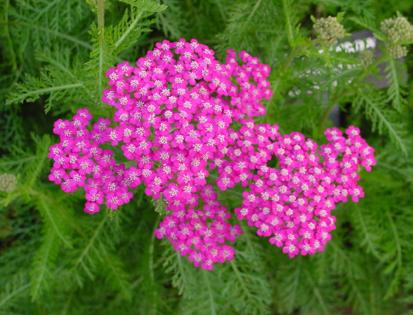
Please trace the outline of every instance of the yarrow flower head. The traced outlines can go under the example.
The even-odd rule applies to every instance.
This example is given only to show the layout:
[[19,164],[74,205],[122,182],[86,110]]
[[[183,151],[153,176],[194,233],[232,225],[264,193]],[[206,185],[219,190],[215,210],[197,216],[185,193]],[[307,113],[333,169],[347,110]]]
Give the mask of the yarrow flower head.
[[406,56],[408,52],[406,45],[413,42],[413,26],[405,17],[399,16],[400,17],[385,19],[381,24],[381,30],[387,38],[388,42],[388,46],[389,54],[394,58],[398,59]]
[[15,190],[16,188],[17,180],[15,175],[6,173],[2,173],[4,174],[0,174],[0,191],[9,193]]
[[60,143],[51,146],[49,152],[49,158],[53,159],[54,163],[48,179],[60,185],[64,192],[73,192],[82,186],[85,191],[86,202],[84,210],[88,213],[95,213],[99,211],[99,206],[104,203],[109,209],[116,209],[121,205],[129,202],[133,195],[129,190],[137,187],[140,183],[139,173],[136,167],[127,168],[122,164],[118,164],[113,157],[113,151],[100,148],[101,145],[109,142],[109,127],[110,121],[105,119],[99,119],[89,131],[87,127],[91,119],[91,115],[87,109],[80,109],[71,120],[57,120],[54,125],[53,132],[60,137]]
[[329,16],[329,17],[317,19],[314,23],[313,28],[316,35],[319,40],[326,45],[331,46],[337,43],[337,41],[345,36],[345,30],[343,26],[336,17]]
[[167,203],[178,202],[184,206],[202,190],[209,174],[208,163],[213,159],[222,158],[230,138],[231,123],[255,116],[264,114],[265,110],[261,103],[262,99],[270,97],[269,83],[265,80],[269,74],[269,67],[259,63],[257,59],[245,53],[240,53],[241,66],[234,51],[229,51],[226,64],[220,64],[214,57],[214,53],[210,48],[195,41],[187,42],[183,40],[175,43],[164,41],[156,45],[153,51],[148,52],[146,56],[137,60],[136,67],[123,63],[108,71],[109,83],[111,87],[104,92],[103,100],[116,109],[114,119],[117,124],[111,131],[110,137],[114,145],[119,144],[126,158],[136,162],[138,170],[142,173],[142,180],[146,187],[146,193],[156,199],[163,195]]
[[386,19],[386,20],[382,21],[380,26],[381,30],[393,44],[401,44],[413,41],[413,26],[404,16],[398,16],[400,17]]
[[[350,126],[346,131],[348,139],[337,129],[327,129],[325,133],[328,143],[319,147],[314,141],[305,138],[303,134],[296,132],[278,137],[276,142],[261,149],[256,149],[255,153],[265,157],[254,166],[257,170],[256,175],[252,175],[252,180],[249,186],[249,191],[244,192],[242,207],[235,210],[239,219],[246,219],[249,225],[257,228],[257,235],[268,237],[270,243],[280,248],[292,258],[298,254],[305,255],[322,251],[327,243],[331,238],[331,233],[335,228],[335,217],[331,214],[338,202],[346,202],[350,197],[355,203],[364,196],[363,189],[357,183],[359,178],[358,171],[360,167],[370,170],[375,163],[373,151],[360,136],[359,129]],[[272,156],[278,160],[278,168],[273,168],[266,165]]]
[[171,243],[176,251],[184,256],[188,256],[190,261],[196,265],[208,270],[212,269],[215,263],[222,263],[233,259],[235,252],[233,248],[226,243],[229,242],[234,242],[237,236],[241,235],[241,228],[237,225],[232,225],[227,221],[231,218],[231,214],[216,199],[217,195],[212,188],[208,184],[200,194],[204,204],[202,208],[196,207],[172,207],[171,213],[166,216],[161,223],[155,234],[160,239],[166,237]]
[[[240,183],[246,190],[242,208],[235,211],[239,219],[246,219],[249,224],[258,228],[257,234],[269,237],[272,244],[280,247],[291,256],[321,251],[335,225],[331,212],[337,202],[345,201],[349,195],[356,201],[363,196],[363,190],[357,185],[359,165],[369,170],[375,163],[372,150],[359,135],[357,128],[348,128],[348,140],[337,130],[328,131],[327,138],[331,143],[319,152],[315,143],[298,133],[282,136],[277,125],[256,124],[252,118],[266,114],[262,101],[272,96],[268,79],[270,68],[245,52],[237,54],[229,49],[225,63],[221,63],[215,59],[213,50],[195,40],[174,42],[162,41],[133,65],[124,62],[108,70],[109,88],[103,92],[103,101],[116,109],[112,120],[100,118],[92,124],[89,110],[80,109],[71,120],[57,120],[53,132],[60,137],[60,143],[51,146],[49,156],[54,162],[49,179],[62,187],[66,193],[83,187],[86,199],[85,212],[97,213],[103,203],[112,210],[131,201],[134,188],[143,183],[147,196],[165,201],[166,214],[155,233],[157,237],[168,239],[176,251],[185,256],[196,266],[210,270],[216,264],[233,259],[235,251],[231,245],[241,233],[239,225],[232,223],[232,214],[217,199],[217,190],[227,190]],[[117,162],[108,146],[119,146],[130,167]],[[279,160],[279,168],[268,167],[267,163],[275,155]],[[214,182],[210,176],[212,169],[219,175]]]

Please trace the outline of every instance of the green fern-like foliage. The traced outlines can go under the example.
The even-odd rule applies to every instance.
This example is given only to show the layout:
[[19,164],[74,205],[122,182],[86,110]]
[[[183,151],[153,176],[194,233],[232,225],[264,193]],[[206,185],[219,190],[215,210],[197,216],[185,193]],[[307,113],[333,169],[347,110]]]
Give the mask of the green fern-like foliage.
[[[174,0],[5,0],[0,3],[0,172],[16,176],[16,187],[10,192],[0,192],[0,314],[72,314],[79,315],[170,314],[211,315],[358,314],[377,315],[412,314],[413,290],[413,208],[412,107],[413,101],[412,52],[403,59],[395,60],[385,52],[386,40],[380,30],[380,21],[398,15],[411,16],[413,4],[410,0],[369,1],[303,0],[182,1]],[[333,126],[332,113],[339,111],[339,128],[354,124],[361,128],[363,136],[375,149],[378,162],[372,173],[360,174],[366,197],[357,203],[343,203],[335,211],[337,228],[325,251],[314,256],[290,259],[241,222],[245,233],[235,242],[236,258],[232,262],[216,266],[213,272],[199,270],[173,250],[169,243],[157,240],[153,233],[166,212],[162,200],[154,202],[145,196],[143,187],[137,188],[133,201],[115,212],[107,209],[91,217],[82,212],[83,200],[80,193],[65,194],[46,179],[49,168],[48,147],[57,140],[51,133],[53,121],[58,117],[67,117],[80,107],[88,107],[94,115],[108,117],[112,108],[101,103],[101,93],[107,84],[105,73],[108,68],[124,60],[133,62],[161,39],[196,38],[212,47],[222,61],[226,49],[245,50],[258,57],[273,68],[270,78],[273,95],[265,104],[268,114],[258,121],[279,124],[281,132],[300,131],[322,143],[325,128]],[[379,40],[376,52],[371,51],[368,61],[361,52],[348,53],[320,46],[312,29],[312,18],[339,15],[348,34],[367,29]],[[231,210],[240,205],[242,190],[238,187],[218,195],[220,202]]]
[[388,104],[385,97],[382,93],[368,94],[364,91],[360,91],[356,97],[353,104],[355,111],[364,111],[365,117],[372,122],[372,130],[379,132],[377,133],[387,135],[403,154],[407,154],[409,148],[408,143],[409,140],[406,134],[407,127],[402,125],[407,123],[400,119],[400,115],[399,113],[388,108]]

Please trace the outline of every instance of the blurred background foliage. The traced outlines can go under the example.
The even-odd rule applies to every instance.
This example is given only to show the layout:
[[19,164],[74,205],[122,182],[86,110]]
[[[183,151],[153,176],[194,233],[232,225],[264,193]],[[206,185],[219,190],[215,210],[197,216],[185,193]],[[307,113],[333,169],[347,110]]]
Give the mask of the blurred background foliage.
[[[122,0],[1,0],[0,5],[0,251],[0,314],[229,314],[413,314],[413,186],[412,127],[413,81],[409,75],[413,69],[413,52],[398,60],[391,51],[392,40],[380,24],[385,19],[404,16],[412,20],[413,4],[412,0],[256,0]],[[70,117],[76,109],[87,106],[94,115],[110,116],[111,108],[101,103],[100,95],[106,84],[105,70],[122,60],[134,61],[164,37],[173,40],[180,38],[196,38],[215,49],[219,58],[223,59],[227,48],[248,51],[272,67],[271,81],[274,97],[266,103],[268,115],[260,120],[279,124],[283,133],[297,130],[321,142],[324,128],[334,125],[330,113],[340,106],[339,124],[343,127],[353,123],[361,127],[363,135],[376,150],[378,163],[373,172],[361,174],[367,197],[356,204],[342,204],[336,209],[337,229],[325,252],[311,257],[288,258],[244,226],[246,232],[236,243],[236,259],[209,272],[196,269],[172,250],[169,244],[155,240],[153,232],[159,221],[158,206],[138,189],[132,202],[115,212],[105,211],[92,217],[82,213],[82,194],[65,194],[46,179],[50,163],[47,158],[48,146],[56,140],[51,131],[53,122],[58,117]],[[326,16],[338,16],[347,33],[369,31],[379,39],[379,55],[371,51],[345,53],[330,49],[320,42],[313,30],[313,21]],[[228,208],[240,203],[239,191],[233,190],[219,197]]]

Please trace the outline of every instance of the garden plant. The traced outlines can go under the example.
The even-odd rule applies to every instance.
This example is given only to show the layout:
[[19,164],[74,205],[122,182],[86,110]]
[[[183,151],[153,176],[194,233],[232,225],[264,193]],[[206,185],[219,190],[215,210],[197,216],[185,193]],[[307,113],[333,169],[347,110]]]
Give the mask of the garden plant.
[[302,0],[207,0],[203,1],[155,0],[2,0],[0,9],[0,314],[224,314],[413,314],[413,93],[413,52],[408,51],[413,41],[413,2],[409,0],[368,1]]

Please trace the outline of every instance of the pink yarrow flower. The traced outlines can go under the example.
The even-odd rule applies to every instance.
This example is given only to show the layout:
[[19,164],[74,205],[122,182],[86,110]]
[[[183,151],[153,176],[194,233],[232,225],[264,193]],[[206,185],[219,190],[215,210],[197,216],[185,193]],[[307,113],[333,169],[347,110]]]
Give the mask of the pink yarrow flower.
[[[332,212],[338,202],[357,201],[365,195],[358,184],[360,167],[370,171],[375,162],[373,149],[369,147],[356,127],[349,127],[346,131],[347,138],[336,128],[326,130],[327,144],[320,146],[300,133],[280,134],[276,125],[254,123],[253,117],[265,115],[265,106],[261,103],[272,96],[269,81],[270,68],[246,52],[238,54],[229,49],[225,63],[220,63],[214,56],[213,50],[195,40],[187,41],[182,39],[177,42],[164,41],[156,44],[154,49],[136,61],[135,65],[124,62],[108,70],[107,74],[109,86],[103,93],[102,101],[115,109],[113,119],[100,118],[91,125],[92,116],[87,109],[80,109],[71,120],[56,120],[53,131],[60,139],[60,143],[50,146],[49,157],[55,161],[48,178],[69,193],[83,187],[86,201],[84,211],[91,214],[98,212],[101,205],[114,210],[131,200],[134,188],[141,184],[145,186],[145,193],[154,199],[164,198],[167,213],[155,233],[157,238],[167,238],[176,251],[185,256],[196,266],[210,271],[215,264],[233,259],[235,251],[231,245],[241,233],[239,225],[231,223],[232,213],[218,202],[216,190],[228,190],[239,184],[245,188],[242,207],[234,210],[239,219],[245,219],[249,225],[256,228],[258,235],[269,238],[269,242],[290,256],[314,254],[323,250],[335,228],[335,219]],[[119,147],[130,167],[116,161],[110,146]],[[268,164],[275,157],[279,164],[275,167]],[[210,176],[212,172],[217,172],[217,178]]]

